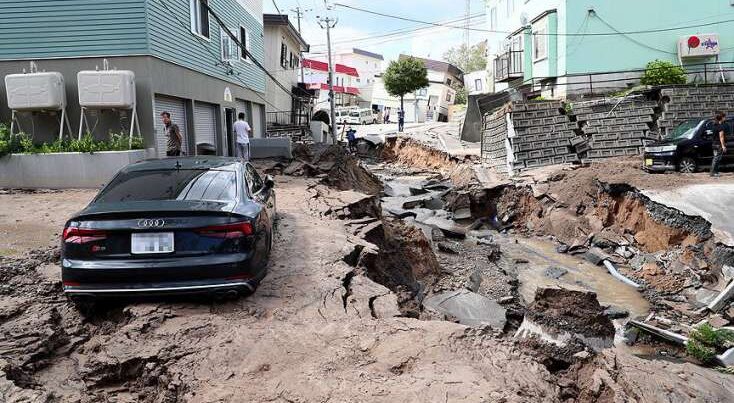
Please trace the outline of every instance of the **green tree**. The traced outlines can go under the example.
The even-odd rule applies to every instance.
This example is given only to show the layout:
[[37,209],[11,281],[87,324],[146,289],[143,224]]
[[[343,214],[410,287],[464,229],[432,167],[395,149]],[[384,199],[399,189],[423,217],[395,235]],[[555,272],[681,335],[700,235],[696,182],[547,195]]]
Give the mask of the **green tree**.
[[456,91],[456,93],[455,97],[454,104],[466,104],[468,99],[468,92],[462,83],[453,83],[451,87]]
[[429,85],[427,69],[423,61],[412,57],[406,57],[390,63],[383,76],[383,79],[385,88],[390,95],[400,97],[401,108],[404,112],[404,107],[403,103],[404,95],[416,91]]
[[485,70],[487,66],[486,52],[487,48],[486,43],[484,41],[468,47],[464,44],[450,49],[443,55],[443,59],[459,68],[465,73],[481,70]]
[[640,81],[642,85],[658,85],[685,84],[687,81],[686,72],[682,67],[667,61],[655,60],[650,62],[646,65],[646,69]]

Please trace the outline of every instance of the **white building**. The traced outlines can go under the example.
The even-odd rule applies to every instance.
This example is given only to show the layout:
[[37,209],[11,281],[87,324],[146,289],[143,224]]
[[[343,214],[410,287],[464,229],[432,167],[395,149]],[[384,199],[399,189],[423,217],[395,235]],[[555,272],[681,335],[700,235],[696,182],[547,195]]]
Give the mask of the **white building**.
[[[419,90],[412,94],[408,94],[404,97],[405,117],[405,122],[448,121],[448,107],[454,103],[456,96],[456,92],[451,86],[464,86],[463,72],[457,67],[447,62],[416,58],[424,62],[428,71],[429,86]],[[412,57],[407,55],[400,55],[400,59]]]
[[271,14],[263,14],[264,28],[265,66],[277,80],[277,83],[268,77],[266,84],[266,98],[268,102],[266,106],[267,124],[272,125],[306,124],[309,102],[301,102],[302,97],[295,97],[283,91],[282,87],[286,88],[294,94],[308,98],[309,94],[299,88],[302,54],[309,51],[309,46],[301,36],[290,21],[287,15]]
[[[328,79],[328,63],[311,59],[303,59],[304,81],[304,87],[308,90],[312,92],[315,99],[314,110],[328,110],[330,105],[328,94],[329,90]],[[334,63],[334,84],[335,104],[337,107],[344,106],[358,106],[360,90],[356,86],[356,80],[360,78],[359,74],[356,68],[338,63]]]
[[493,84],[491,80],[490,81],[490,76],[487,70],[478,70],[464,75],[464,87],[466,88],[468,95],[475,95],[480,94],[489,93],[493,91]]

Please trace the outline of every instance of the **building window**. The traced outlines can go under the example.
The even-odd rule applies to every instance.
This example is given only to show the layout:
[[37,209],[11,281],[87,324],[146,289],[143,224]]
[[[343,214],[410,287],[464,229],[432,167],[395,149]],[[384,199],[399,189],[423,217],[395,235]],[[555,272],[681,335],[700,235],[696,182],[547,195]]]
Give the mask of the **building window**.
[[446,85],[450,86],[452,85],[452,81],[451,78],[447,78],[446,81]]
[[449,92],[447,92],[446,99],[446,101],[450,103],[452,98],[452,94]]
[[287,47],[285,43],[282,43],[281,46],[280,59],[280,63],[281,67],[285,69],[286,68],[288,67],[288,62],[287,58],[288,52]]
[[242,46],[239,53],[242,60],[247,60],[248,58],[247,54],[250,50],[250,39],[249,32],[246,28],[241,26],[239,32],[239,36],[240,42]]
[[237,58],[237,48],[235,43],[229,35],[228,32],[221,28],[220,33],[221,42],[220,40],[221,48],[221,60],[227,62],[234,62]]
[[482,91],[483,89],[482,80],[480,79],[475,79],[475,90],[478,91]]
[[497,28],[497,9],[496,7],[492,7],[490,11],[490,29],[493,30]]
[[204,6],[208,4],[208,0],[190,0],[190,9],[191,31],[196,34],[206,38],[210,38],[209,23],[209,16],[208,9]]
[[427,88],[423,88],[419,90],[418,93],[419,96],[426,96],[427,94]]
[[538,61],[547,58],[548,54],[547,53],[548,49],[547,20],[542,21],[533,27],[533,57],[534,61]]

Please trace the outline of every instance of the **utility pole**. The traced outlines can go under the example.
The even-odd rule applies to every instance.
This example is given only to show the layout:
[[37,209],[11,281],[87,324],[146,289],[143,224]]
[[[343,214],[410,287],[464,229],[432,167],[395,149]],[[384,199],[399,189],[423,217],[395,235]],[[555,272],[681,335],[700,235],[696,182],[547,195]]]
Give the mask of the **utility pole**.
[[[297,23],[298,33],[301,34],[301,20],[305,13],[313,10],[311,9],[302,9],[300,6],[290,10],[295,13],[297,18]],[[302,65],[303,57],[303,53],[299,52],[301,60],[300,73],[301,78],[301,82],[305,82],[304,72],[303,63]]]
[[332,60],[332,55],[330,30],[336,26],[338,19],[334,19],[330,17],[321,17],[319,20],[319,24],[322,29],[326,29],[327,37],[328,68],[328,82],[329,90],[330,112],[330,120],[331,124],[332,140],[335,145],[337,138],[337,125],[335,113],[335,107],[334,86],[333,82],[334,78],[334,70]]
[[[470,34],[471,4],[471,0],[466,0],[465,5],[465,21],[464,40],[465,46],[468,52],[470,45]],[[507,0],[510,1],[512,0]]]

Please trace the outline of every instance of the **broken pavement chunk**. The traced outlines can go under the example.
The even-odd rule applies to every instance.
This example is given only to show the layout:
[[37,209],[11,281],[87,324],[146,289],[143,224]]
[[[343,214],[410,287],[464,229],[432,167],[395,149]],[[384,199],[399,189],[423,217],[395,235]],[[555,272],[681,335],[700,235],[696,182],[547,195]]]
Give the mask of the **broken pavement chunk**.
[[455,318],[462,324],[469,326],[481,326],[488,325],[493,328],[499,330],[503,330],[506,322],[506,310],[496,302],[479,294],[466,290],[457,290],[427,297],[423,302],[424,307]]
[[734,295],[734,281],[731,281],[728,285],[720,294],[719,293],[715,299],[708,305],[708,309],[714,312],[717,312],[725,306],[728,302]]

